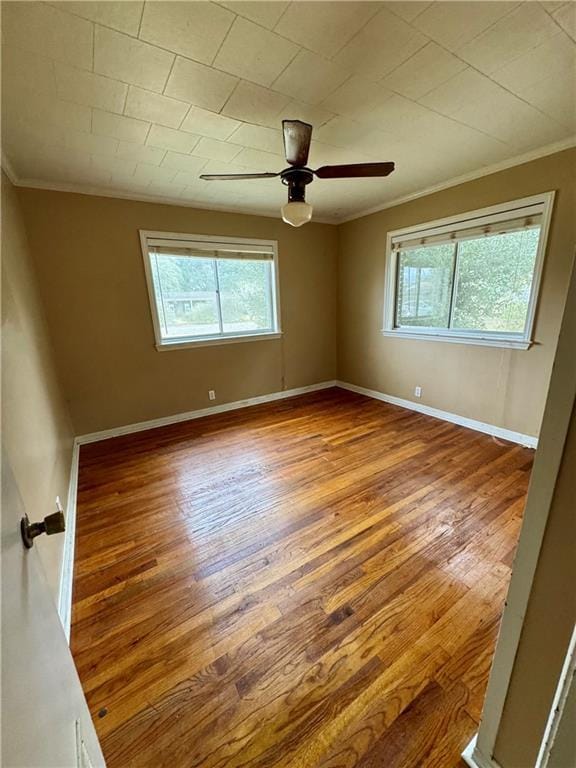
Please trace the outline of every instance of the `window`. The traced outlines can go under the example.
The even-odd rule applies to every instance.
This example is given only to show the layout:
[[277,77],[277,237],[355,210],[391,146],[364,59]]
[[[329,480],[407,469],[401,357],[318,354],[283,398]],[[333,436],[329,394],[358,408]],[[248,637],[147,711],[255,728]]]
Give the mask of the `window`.
[[262,338],[277,338],[281,335],[278,322],[277,253],[275,242],[147,232],[140,232],[157,348],[170,348],[201,344],[227,343]]
[[383,334],[408,338],[433,338],[452,342],[486,344],[527,349],[532,341],[532,329],[553,196],[553,192],[542,195],[395,232],[388,234],[387,277]]

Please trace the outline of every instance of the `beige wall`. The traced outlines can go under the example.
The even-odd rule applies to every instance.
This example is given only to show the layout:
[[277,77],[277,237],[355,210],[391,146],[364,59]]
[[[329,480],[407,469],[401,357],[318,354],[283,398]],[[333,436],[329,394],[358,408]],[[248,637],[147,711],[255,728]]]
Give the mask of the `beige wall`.
[[[409,400],[414,400],[414,387],[419,384],[423,388],[421,403],[457,414],[530,435],[538,435],[574,251],[575,238],[575,176],[576,150],[572,149],[481,178],[350,222],[340,227],[339,284],[339,379]],[[386,237],[388,231],[551,190],[557,190],[535,328],[535,345],[528,351],[384,337],[380,332],[382,327]]]
[[[457,186],[340,226],[315,224],[292,230],[277,219],[32,189],[19,189],[58,364],[77,435],[205,407],[209,388],[216,390],[218,404],[336,378],[336,345],[339,379],[413,401],[414,386],[423,386],[421,403],[526,434],[538,435],[574,246],[574,149]],[[557,192],[535,331],[536,344],[528,351],[390,338],[381,336],[386,232],[394,229],[552,189]],[[138,234],[139,229],[277,239],[279,243],[283,339],[158,352],[155,347]]]
[[[37,521],[55,510],[55,499],[58,494],[64,506],[67,501],[73,437],[72,427],[53,364],[53,355],[35,277],[32,268],[30,253],[16,191],[2,174],[2,438],[4,454],[12,469],[24,507],[30,519]],[[56,600],[58,592],[64,535],[40,538],[35,545],[41,557],[51,590]]]
[[[337,229],[331,225],[313,224],[299,230],[288,227],[278,218],[268,218],[58,192],[19,189],[58,363],[77,435],[209,406],[208,389],[216,390],[218,404],[334,379],[336,372],[336,315]],[[283,339],[158,352],[155,345],[138,232],[142,229],[199,234],[278,239]]]

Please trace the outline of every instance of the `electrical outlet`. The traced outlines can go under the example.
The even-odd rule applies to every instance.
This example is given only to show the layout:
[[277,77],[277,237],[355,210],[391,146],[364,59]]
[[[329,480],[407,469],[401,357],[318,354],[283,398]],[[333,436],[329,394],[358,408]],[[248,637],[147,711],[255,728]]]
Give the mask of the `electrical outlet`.
[[215,391],[213,390],[209,390],[208,394],[209,400],[213,400],[212,401],[216,399]]
[[64,510],[63,509],[60,498],[59,496],[56,496],[55,502],[56,510],[60,512]]
[[422,390],[421,386],[416,386],[414,392],[415,397],[420,398],[422,394]]

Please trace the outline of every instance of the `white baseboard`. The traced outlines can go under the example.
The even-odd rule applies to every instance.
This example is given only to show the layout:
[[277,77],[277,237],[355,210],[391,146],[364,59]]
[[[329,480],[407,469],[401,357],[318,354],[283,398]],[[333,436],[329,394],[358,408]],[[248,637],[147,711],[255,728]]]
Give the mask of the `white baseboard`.
[[264,395],[205,408],[132,424],[79,436],[75,439],[81,445],[128,434],[134,433],[185,421],[193,420],[207,416],[292,397],[337,386],[337,382],[333,380],[302,387],[271,393]]
[[502,768],[493,758],[487,758],[478,751],[476,746],[477,742],[477,733],[470,742],[462,754],[462,758],[466,764],[472,768]]
[[538,438],[533,436],[506,429],[438,409],[419,403],[389,395],[342,381],[336,381],[336,386],[376,399],[462,426],[531,448],[537,448]]
[[79,445],[77,439],[74,439],[66,513],[66,523],[63,554],[58,603],[58,611],[68,643],[70,639],[74,559],[76,515],[79,457]]

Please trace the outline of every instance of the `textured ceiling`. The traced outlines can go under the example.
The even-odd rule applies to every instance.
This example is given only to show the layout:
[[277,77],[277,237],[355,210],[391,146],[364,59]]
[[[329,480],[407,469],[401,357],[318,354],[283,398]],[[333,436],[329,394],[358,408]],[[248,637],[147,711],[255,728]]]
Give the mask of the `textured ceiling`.
[[82,189],[136,197],[149,196],[203,206],[276,215],[287,194],[279,179],[237,182],[203,182],[198,174],[279,170],[284,167],[280,126],[282,118],[300,118],[315,125],[310,165],[394,159],[398,168],[389,179],[314,181],[307,194],[318,218],[336,221],[479,169],[570,138],[576,131],[576,2],[131,2],[122,2],[2,2],[3,70],[3,151],[18,183]]

